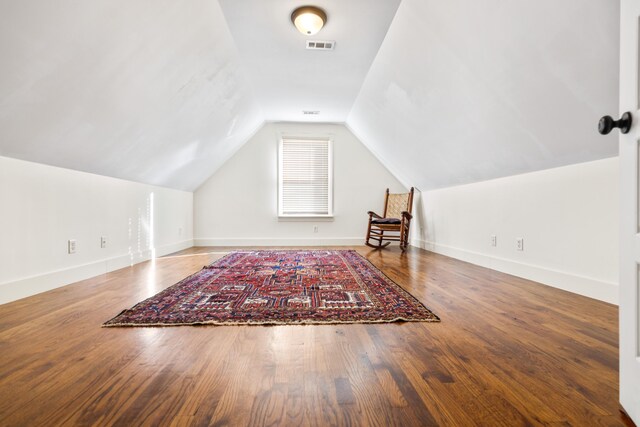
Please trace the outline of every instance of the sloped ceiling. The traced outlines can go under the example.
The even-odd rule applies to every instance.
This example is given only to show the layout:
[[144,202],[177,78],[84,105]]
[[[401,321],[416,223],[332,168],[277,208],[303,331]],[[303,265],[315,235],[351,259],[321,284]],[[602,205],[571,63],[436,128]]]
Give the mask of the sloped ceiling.
[[414,185],[423,190],[472,182],[617,155],[617,135],[602,137],[596,131],[598,118],[605,114],[616,115],[618,110],[619,3],[611,0],[524,0],[514,1],[492,0],[403,0],[347,121],[348,127],[407,185]]
[[191,0],[182,2],[170,0],[99,0],[83,1],[61,0],[22,0],[1,2],[0,10],[0,155],[137,181],[188,190],[196,188],[262,125],[264,117],[239,66],[237,52],[218,3],[210,0]]
[[[111,0],[71,1],[26,0],[0,3],[0,155],[191,191],[200,185],[266,121],[343,122],[405,183],[425,190],[617,155],[617,136],[600,137],[594,130],[599,116],[617,113],[618,67],[618,1],[607,0],[480,0],[317,0],[329,15],[327,26],[311,39],[336,41],[335,52],[304,51],[304,39],[289,22],[290,11],[306,2],[290,0],[195,0],[180,2],[165,0]],[[319,116],[303,117],[301,110],[320,110]]]
[[[269,121],[345,122],[370,67],[393,19],[400,0],[315,0],[313,4],[327,11],[328,19],[321,32],[313,36],[304,36],[291,24],[290,17],[294,8],[305,3],[288,0],[219,0],[239,52],[242,63],[251,80],[257,99]],[[335,41],[334,51],[306,50],[306,40]],[[318,111],[318,115],[304,116],[303,110]]]

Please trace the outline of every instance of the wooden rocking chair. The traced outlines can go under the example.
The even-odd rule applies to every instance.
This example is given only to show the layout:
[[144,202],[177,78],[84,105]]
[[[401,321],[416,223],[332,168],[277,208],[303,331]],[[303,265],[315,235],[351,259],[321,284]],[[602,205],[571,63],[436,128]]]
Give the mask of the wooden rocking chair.
[[[369,221],[365,244],[368,246],[378,249],[386,247],[393,241],[400,241],[400,248],[404,251],[407,247],[410,227],[414,188],[412,187],[409,193],[394,194],[390,194],[388,189],[386,190],[384,212],[381,216],[372,211],[368,211]],[[370,240],[377,241],[377,244],[370,243]],[[388,241],[383,245],[383,240]]]

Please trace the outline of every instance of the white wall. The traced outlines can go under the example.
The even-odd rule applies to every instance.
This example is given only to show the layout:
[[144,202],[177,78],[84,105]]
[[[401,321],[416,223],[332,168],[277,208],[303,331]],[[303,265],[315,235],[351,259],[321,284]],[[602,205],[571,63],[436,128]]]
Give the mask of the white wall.
[[[0,158],[0,303],[4,303],[136,263],[149,258],[153,245],[157,256],[192,246],[193,232],[193,193],[158,187],[3,157]],[[77,240],[77,253],[67,254],[67,242],[70,238]],[[99,246],[101,236],[107,237],[107,247],[103,249]]]
[[[368,210],[381,211],[386,187],[398,192],[407,191],[358,140],[343,125],[317,124],[268,123],[209,179],[194,193],[195,245],[317,245],[362,244],[365,236]],[[334,221],[313,220],[309,221],[278,220],[277,207],[277,160],[278,140],[283,133],[292,136],[329,136],[333,137],[334,163]],[[313,225],[319,225],[319,233],[313,233]]]
[[[618,302],[618,157],[606,159],[422,193],[418,217],[423,228],[417,229],[412,244],[446,255],[612,303]],[[516,240],[520,237],[524,238],[524,252],[516,251]],[[497,235],[497,247],[491,247],[490,235]]]

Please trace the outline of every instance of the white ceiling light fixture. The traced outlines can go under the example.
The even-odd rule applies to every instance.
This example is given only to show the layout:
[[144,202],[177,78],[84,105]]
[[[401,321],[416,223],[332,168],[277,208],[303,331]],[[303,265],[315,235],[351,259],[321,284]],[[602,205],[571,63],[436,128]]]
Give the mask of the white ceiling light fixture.
[[291,19],[296,28],[304,35],[311,35],[315,34],[321,30],[327,21],[327,14],[321,9],[314,6],[304,6],[296,9],[292,12]]

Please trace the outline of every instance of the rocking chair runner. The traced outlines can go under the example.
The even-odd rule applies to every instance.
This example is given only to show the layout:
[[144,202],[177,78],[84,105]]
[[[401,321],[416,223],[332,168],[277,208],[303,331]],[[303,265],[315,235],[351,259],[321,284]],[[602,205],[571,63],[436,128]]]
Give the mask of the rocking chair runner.
[[[369,221],[365,244],[368,246],[378,249],[386,247],[393,241],[400,241],[400,248],[404,251],[408,245],[409,230],[412,217],[411,213],[413,200],[414,188],[412,187],[408,193],[396,194],[390,194],[388,189],[386,190],[384,212],[381,216],[372,211],[368,211]],[[370,243],[370,240],[377,241],[377,244]],[[383,240],[388,241],[383,245]]]

